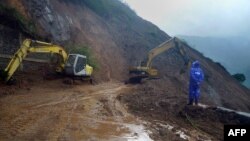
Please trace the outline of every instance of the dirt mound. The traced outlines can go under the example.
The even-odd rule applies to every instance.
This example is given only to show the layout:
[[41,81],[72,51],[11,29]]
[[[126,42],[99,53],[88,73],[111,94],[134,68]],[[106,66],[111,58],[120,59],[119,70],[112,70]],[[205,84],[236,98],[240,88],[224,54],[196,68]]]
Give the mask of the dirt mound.
[[234,112],[224,111],[217,108],[216,107],[212,108],[207,108],[187,106],[178,114],[184,119],[188,119],[187,120],[193,127],[203,131],[215,137],[220,140],[224,139],[223,138],[223,128],[225,124],[235,125],[236,124],[250,124],[250,118],[245,116],[240,115]]
[[[157,121],[170,123],[175,125],[178,128],[184,128],[189,130],[193,130],[197,131],[202,132],[207,135],[216,140],[223,140],[223,126],[226,124],[250,124],[250,118],[242,116],[234,112],[224,111],[213,106],[211,107],[191,106],[187,106],[187,94],[182,92],[181,90],[176,89],[173,94],[173,90],[169,91],[160,90],[160,89],[147,86],[148,83],[138,86],[132,91],[128,94],[122,94],[118,99],[122,101],[127,105],[129,109],[132,113],[141,117],[151,122]],[[156,137],[161,137],[160,132],[156,132]],[[164,140],[164,135],[161,140]],[[189,131],[187,134],[191,134]]]
[[218,122],[224,124],[248,124],[250,123],[250,119],[249,117],[240,115],[234,112],[226,111],[219,109],[215,107],[204,108],[195,106],[186,106],[183,111],[180,112],[180,115],[184,117],[187,112],[188,116],[199,121],[203,121]]

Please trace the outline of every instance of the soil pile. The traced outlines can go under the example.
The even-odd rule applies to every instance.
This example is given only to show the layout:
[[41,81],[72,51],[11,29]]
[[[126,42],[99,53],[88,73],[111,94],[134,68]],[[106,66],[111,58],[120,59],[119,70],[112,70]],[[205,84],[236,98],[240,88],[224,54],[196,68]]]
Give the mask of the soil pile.
[[[157,124],[159,123],[169,124],[178,129],[182,129],[183,128],[191,131],[193,130],[200,131],[206,135],[211,137],[215,140],[223,140],[223,128],[225,124],[250,124],[250,118],[238,114],[234,112],[224,111],[213,106],[187,106],[187,94],[180,89],[174,89],[168,86],[168,91],[150,86],[148,85],[152,83],[146,83],[136,87],[128,93],[123,93],[118,99],[122,101],[127,105],[130,112],[141,117],[141,118],[146,120],[155,124],[157,126],[152,126],[150,127],[158,129],[154,134],[156,137],[156,139],[164,140],[165,136],[160,134],[162,129],[167,135],[167,128]],[[190,132],[185,132],[188,134],[193,134]],[[202,100],[201,102],[207,102]],[[202,99],[204,96],[202,94]]]

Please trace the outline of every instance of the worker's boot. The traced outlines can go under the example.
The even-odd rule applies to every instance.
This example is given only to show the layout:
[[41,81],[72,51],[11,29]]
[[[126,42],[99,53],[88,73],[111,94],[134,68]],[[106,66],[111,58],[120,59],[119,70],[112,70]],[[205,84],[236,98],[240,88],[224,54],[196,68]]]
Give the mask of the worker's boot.
[[198,101],[197,102],[196,100],[195,105],[198,106]]
[[193,105],[193,100],[189,100],[189,103],[186,105]]
[[195,101],[195,105],[198,106],[198,96],[196,96],[194,100]]

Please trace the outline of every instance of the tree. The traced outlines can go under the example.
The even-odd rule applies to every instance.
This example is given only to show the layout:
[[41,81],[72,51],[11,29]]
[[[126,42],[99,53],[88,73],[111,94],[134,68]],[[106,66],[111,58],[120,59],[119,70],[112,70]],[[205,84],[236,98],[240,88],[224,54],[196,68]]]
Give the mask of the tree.
[[235,79],[242,83],[246,80],[246,79],[245,75],[240,73],[235,73],[237,74],[232,75]]

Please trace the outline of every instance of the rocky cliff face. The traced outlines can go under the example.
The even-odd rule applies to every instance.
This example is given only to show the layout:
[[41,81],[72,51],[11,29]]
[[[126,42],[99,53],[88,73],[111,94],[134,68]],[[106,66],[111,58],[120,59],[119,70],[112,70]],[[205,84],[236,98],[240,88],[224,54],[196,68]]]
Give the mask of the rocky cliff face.
[[[100,3],[100,8],[96,9],[95,5],[90,1],[81,1],[75,0],[71,1],[65,0],[58,0],[54,1],[44,0],[40,1],[34,0],[30,0],[24,1],[22,3],[26,9],[28,15],[41,29],[39,30],[39,34],[49,40],[63,44],[67,43],[80,44],[84,44],[89,46],[93,49],[101,68],[102,68],[97,74],[97,78],[101,78],[104,80],[116,79],[121,80],[126,78],[127,70],[128,66],[135,62],[134,60],[142,60],[148,50],[166,40],[169,36],[150,23],[137,16],[134,12],[117,0],[101,1],[94,1]],[[110,6],[111,11],[105,8],[106,5]]]
[[49,36],[47,38],[57,41],[61,42],[70,40],[72,35],[71,34],[73,25],[72,18],[68,16],[66,12],[56,10],[56,8],[53,3],[53,1],[45,0],[26,0],[28,1],[23,1],[23,3],[28,13],[34,21],[35,19],[36,23],[38,23],[40,27],[44,30],[43,33],[45,33],[45,36]]
[[[99,69],[95,73],[96,79],[101,81],[116,80],[126,80],[129,67],[145,57],[148,51],[166,40],[170,38],[167,34],[151,23],[139,17],[127,6],[117,0],[29,0],[24,0],[20,1],[14,0],[2,0],[1,3],[4,3],[11,7],[17,7],[17,2],[20,8],[15,8],[21,13],[30,20],[34,22],[36,26],[36,36],[42,37],[44,40],[48,40],[62,45],[75,44],[89,46],[93,51],[99,63]],[[185,47],[189,57],[193,60],[199,60],[206,74],[206,78],[202,90],[202,98],[205,103],[224,106],[235,109],[250,111],[250,104],[249,106],[250,95],[249,90],[239,84],[224,70],[217,65],[186,45]],[[181,67],[184,63],[183,58],[176,49],[173,49],[161,55],[154,60],[154,66],[160,70],[162,79],[155,82],[147,82],[152,86],[172,93],[180,97],[187,96],[188,90],[188,70],[184,73],[180,73]],[[1,35],[1,40],[6,40],[6,37]],[[12,48],[12,43],[8,42],[8,47]],[[18,41],[18,36],[12,37]],[[0,48],[3,48],[3,43]],[[2,33],[4,30],[0,29]]]

